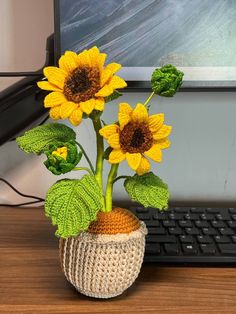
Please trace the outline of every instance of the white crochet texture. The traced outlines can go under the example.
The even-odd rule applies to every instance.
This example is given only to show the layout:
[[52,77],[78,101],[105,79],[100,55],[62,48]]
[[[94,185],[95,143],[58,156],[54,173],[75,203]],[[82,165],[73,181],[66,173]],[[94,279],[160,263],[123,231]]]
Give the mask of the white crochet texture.
[[60,239],[60,253],[62,269],[68,281],[81,293],[90,297],[103,298],[110,298],[119,295],[132,285],[139,273],[143,260],[145,245],[145,237],[147,230],[144,223],[142,221],[139,229],[128,234],[105,235],[101,234],[94,234],[83,232],[76,238]]

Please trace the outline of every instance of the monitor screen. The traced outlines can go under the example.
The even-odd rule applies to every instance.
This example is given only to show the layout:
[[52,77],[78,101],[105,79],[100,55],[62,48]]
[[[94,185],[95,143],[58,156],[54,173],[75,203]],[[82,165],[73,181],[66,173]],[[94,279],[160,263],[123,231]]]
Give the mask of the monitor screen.
[[64,53],[66,49],[78,52],[95,45],[108,54],[108,61],[116,61],[123,65],[122,73],[126,80],[148,81],[154,68],[170,63],[182,69],[185,74],[185,81],[236,81],[236,38],[234,32],[236,28],[236,2],[229,0],[197,0],[193,1],[185,0],[99,0],[58,0],[56,16],[57,16],[57,36],[59,37],[58,54]]

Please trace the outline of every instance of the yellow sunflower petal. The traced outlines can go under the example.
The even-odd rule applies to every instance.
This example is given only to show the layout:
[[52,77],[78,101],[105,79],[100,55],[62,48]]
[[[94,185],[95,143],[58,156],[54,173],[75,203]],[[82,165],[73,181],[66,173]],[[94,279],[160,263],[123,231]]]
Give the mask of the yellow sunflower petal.
[[106,85],[100,89],[95,95],[95,96],[100,97],[106,97],[112,94],[113,92],[113,90],[110,86]]
[[92,66],[91,64],[90,55],[88,51],[86,50],[82,51],[79,55],[78,53],[78,62],[79,66],[86,66],[90,67]]
[[39,81],[41,82],[37,82],[38,87],[44,90],[54,91],[63,92],[61,91],[63,90],[58,87],[52,84],[47,81]]
[[161,149],[165,149],[169,147],[171,143],[170,142],[166,137],[165,139],[159,140],[154,141],[154,143],[158,145]]
[[92,66],[98,67],[98,61],[100,53],[99,49],[96,46],[92,47],[92,48],[88,50],[88,53],[90,58],[91,66],[94,67]]
[[142,156],[140,164],[136,171],[138,175],[142,175],[150,171],[150,164],[148,160],[144,157]]
[[111,78],[114,73],[118,71],[121,67],[121,65],[117,63],[110,63],[112,64],[108,64],[102,72],[101,75],[101,79],[100,81],[101,87]]
[[119,149],[120,147],[120,145],[119,134],[117,133],[112,135],[108,138],[108,143],[111,147],[115,149]]
[[125,154],[120,150],[112,150],[112,151],[109,155],[109,162],[112,164],[116,164],[122,162],[124,159],[125,161]]
[[127,86],[127,83],[121,78],[115,75],[113,76],[112,77],[108,83],[109,86],[114,90],[119,88],[123,88]]
[[100,98],[102,97],[95,99],[95,109],[101,111],[103,111],[104,110],[105,102],[104,98]]
[[80,108],[78,108],[74,110],[71,114],[69,118],[69,120],[72,124],[72,125],[76,126],[79,125],[82,119],[83,112],[82,112]]
[[62,94],[64,93],[58,92],[53,92],[49,94],[45,97],[44,102],[44,107],[46,108],[53,107],[63,104],[61,103],[65,103],[67,101],[64,95]]
[[59,68],[51,66],[47,67],[45,67],[43,71],[45,75],[49,82],[57,86],[62,89],[63,89],[66,76],[66,72],[63,70]]
[[160,148],[157,144],[154,144],[149,150],[144,153],[146,156],[157,162],[161,162],[162,158],[162,152]]
[[154,140],[160,140],[168,137],[171,132],[172,128],[171,126],[163,125],[157,132],[153,133],[153,136]]
[[113,125],[108,125],[102,128],[102,130],[101,128],[99,132],[101,136],[102,136],[106,139],[107,139],[112,135],[118,133],[119,129],[119,126],[115,124],[111,124]]
[[59,67],[63,70],[68,74],[72,72],[74,69],[78,67],[78,58],[76,53],[72,51],[67,51],[66,50],[65,55],[61,56],[59,60]]
[[148,120],[149,128],[151,132],[156,132],[160,129],[164,122],[164,114],[162,113],[158,114],[156,114],[149,117]]
[[132,113],[132,120],[135,122],[141,123],[145,122],[148,122],[148,112],[146,108],[143,104],[139,103],[138,103]]
[[131,168],[136,171],[140,164],[141,160],[142,157],[140,153],[126,153],[126,157],[128,164],[130,167]]
[[96,105],[95,99],[90,99],[88,100],[80,103],[80,107],[82,111],[89,115],[94,109],[95,107],[95,103]]
[[100,71],[101,72],[102,72],[105,62],[107,56],[108,55],[104,53],[100,53],[98,58],[97,65],[98,63],[98,67]]
[[63,103],[60,107],[60,115],[62,119],[66,119],[67,118],[71,115],[74,110],[78,108],[78,105],[73,102],[67,102]]
[[50,118],[54,120],[57,120],[61,118],[60,115],[60,106],[56,106],[56,107],[51,108],[49,112]]
[[121,131],[127,123],[128,124],[131,120],[132,109],[128,103],[120,103],[119,108],[118,119],[120,126]]

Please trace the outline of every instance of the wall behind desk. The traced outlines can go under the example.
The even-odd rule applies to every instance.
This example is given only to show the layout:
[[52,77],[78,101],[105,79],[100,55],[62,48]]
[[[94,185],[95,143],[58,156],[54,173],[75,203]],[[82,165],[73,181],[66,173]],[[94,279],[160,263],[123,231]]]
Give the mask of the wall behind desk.
[[[216,92],[204,93],[179,93],[172,99],[157,97],[153,99],[151,112],[164,112],[166,116],[166,123],[173,125],[173,131],[171,136],[172,146],[163,152],[163,160],[162,164],[152,163],[152,170],[159,175],[168,183],[173,201],[231,201],[236,202],[236,93],[220,93]],[[42,27],[35,28],[26,34],[34,45],[38,45],[31,54],[31,65],[36,68],[40,60],[44,61],[44,50],[45,44],[44,39],[52,32],[53,24],[51,0],[0,0],[0,17],[4,15],[3,7],[7,8],[8,16],[0,20],[5,26],[0,28],[0,36],[4,43],[0,60],[0,70],[6,70],[6,64],[10,65],[14,63],[16,67],[20,65],[27,65],[29,61],[24,58],[24,45],[19,50],[20,55],[16,58],[12,50],[15,42],[8,40],[6,34],[16,34],[19,43],[19,30],[14,29],[12,22],[12,6],[20,4],[27,9],[26,15],[36,8],[32,3],[37,4],[38,17],[42,22]],[[19,150],[15,142],[11,142],[0,147],[0,176],[6,178],[21,191],[44,197],[47,190],[54,182],[63,176],[57,177],[48,172],[42,163],[44,156],[27,155]],[[107,110],[102,118],[109,123],[117,119],[118,102],[127,101],[133,106],[138,102],[144,102],[149,95],[145,93],[125,93],[122,98],[107,105]],[[81,126],[77,129],[78,138],[95,162],[95,155],[96,145],[93,131],[89,120],[84,120]],[[0,182],[0,202],[15,202],[20,199]],[[128,200],[120,181],[115,184],[115,198],[121,200]],[[120,174],[132,173],[124,161],[120,168]],[[79,173],[70,173],[68,177],[74,177]],[[27,29],[23,22],[22,29]],[[109,168],[106,164],[106,174]]]
[[[163,152],[163,163],[152,163],[152,170],[159,175],[168,183],[173,201],[190,201],[194,200],[201,201],[236,201],[236,97],[236,93],[198,93],[193,93],[178,93],[175,98],[170,99],[157,97],[153,99],[151,112],[164,112],[166,117],[166,123],[173,125],[173,131],[170,137],[172,144],[170,148]],[[6,177],[20,189],[25,192],[44,196],[50,185],[63,176],[56,177],[47,171],[42,162],[45,158],[25,154],[18,149],[16,143],[8,143],[0,148],[0,175]],[[78,138],[95,162],[96,143],[90,120],[85,120],[76,130]],[[143,102],[149,94],[143,93],[125,93],[120,100],[134,105],[138,102]],[[108,122],[116,120],[118,108],[118,100],[107,105],[107,110],[104,114],[103,119]],[[119,180],[115,187],[115,198],[125,200],[127,197]],[[120,168],[120,174],[132,173],[124,161]],[[9,199],[9,192],[1,186],[1,198]],[[69,177],[75,177],[78,173],[69,173]],[[109,168],[106,163],[106,173]]]

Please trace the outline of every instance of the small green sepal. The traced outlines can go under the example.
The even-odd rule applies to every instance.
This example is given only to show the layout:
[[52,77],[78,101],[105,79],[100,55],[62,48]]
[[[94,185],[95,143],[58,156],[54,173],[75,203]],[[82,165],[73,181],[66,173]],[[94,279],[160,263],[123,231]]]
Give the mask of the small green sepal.
[[106,97],[105,98],[105,103],[112,101],[120,97],[121,95],[122,97],[122,93],[121,93],[116,90],[112,93],[112,94]]

